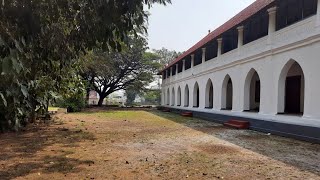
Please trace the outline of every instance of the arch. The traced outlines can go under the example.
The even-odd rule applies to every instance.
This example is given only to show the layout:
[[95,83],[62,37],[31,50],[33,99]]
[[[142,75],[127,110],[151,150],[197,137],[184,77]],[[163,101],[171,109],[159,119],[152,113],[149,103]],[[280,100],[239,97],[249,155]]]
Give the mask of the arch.
[[169,105],[170,105],[170,92],[168,87],[167,92],[166,99],[167,97],[166,101],[166,104]]
[[179,85],[177,93],[177,106],[181,106],[181,89]]
[[222,90],[221,99],[222,97],[221,105],[221,109],[224,110],[232,110],[233,102],[233,84],[230,76],[228,75],[226,75],[223,81],[222,86]]
[[185,86],[185,90],[184,93],[185,91],[184,96],[184,106],[187,107],[189,106],[189,89],[188,85]]
[[194,107],[198,108],[199,106],[199,95],[200,97],[199,90],[199,86],[197,82],[196,82],[194,86],[193,93],[193,107]]
[[259,112],[260,108],[260,100],[261,88],[260,77],[255,69],[252,68],[248,73],[245,80],[244,89],[244,111],[246,111]]
[[175,90],[176,89],[172,88],[172,93],[171,102],[171,106],[174,106],[175,104]]
[[208,79],[206,86],[205,93],[205,107],[208,108],[213,108],[213,84],[211,79]]
[[301,66],[296,61],[291,59],[284,66],[280,74],[278,85],[278,113],[281,114],[285,113],[290,114],[302,114],[303,116],[304,108],[304,103],[305,79],[303,70]]

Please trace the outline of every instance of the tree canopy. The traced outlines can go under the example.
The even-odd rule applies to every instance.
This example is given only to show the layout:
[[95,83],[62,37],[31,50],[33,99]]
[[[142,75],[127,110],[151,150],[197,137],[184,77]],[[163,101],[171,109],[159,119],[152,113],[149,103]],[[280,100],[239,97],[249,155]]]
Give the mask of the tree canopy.
[[183,53],[172,50],[167,49],[163,47],[163,48],[156,50],[158,49],[153,49],[153,52],[159,56],[160,58],[160,62],[163,66],[167,65],[174,60],[180,55]]
[[98,93],[100,97],[98,105],[101,106],[104,98],[105,98],[112,93],[120,90],[124,90],[130,86],[136,89],[143,89],[144,86],[150,83],[153,79],[153,74],[159,69],[160,65],[157,61],[158,57],[150,53],[145,52],[147,48],[147,42],[143,36],[139,36],[135,37],[131,37],[128,41],[128,44],[123,46],[122,52],[112,51],[104,52],[96,51],[91,54],[91,61],[87,65],[83,74],[85,78],[89,83],[92,89]]
[[120,51],[122,48],[122,43],[127,41],[127,34],[135,34],[146,30],[145,23],[148,13],[144,10],[144,6],[151,6],[155,3],[165,4],[170,2],[170,0],[116,0],[100,1],[82,0],[56,0],[52,1],[34,0],[3,0],[0,4],[0,65],[1,75],[0,86],[0,125],[2,129],[8,128],[17,130],[24,121],[34,120],[36,110],[47,107],[49,100],[57,96],[57,94],[66,93],[70,91],[77,92],[75,84],[82,83],[77,73],[81,70],[82,58],[88,51],[96,49],[101,49],[105,51]]

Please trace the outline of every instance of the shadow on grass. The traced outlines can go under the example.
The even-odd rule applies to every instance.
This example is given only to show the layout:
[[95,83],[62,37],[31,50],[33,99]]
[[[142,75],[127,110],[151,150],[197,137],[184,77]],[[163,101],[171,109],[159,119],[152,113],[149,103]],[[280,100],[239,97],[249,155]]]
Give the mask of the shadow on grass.
[[[71,151],[62,151],[63,147],[76,147],[79,142],[90,140],[96,140],[93,134],[79,130],[63,128],[55,125],[62,125],[62,122],[57,122],[50,125],[41,125],[28,127],[25,132],[11,133],[0,134],[0,144],[1,148],[0,155],[0,175],[1,179],[11,179],[22,176],[25,176],[31,173],[54,173],[54,172],[67,174],[81,171],[81,165],[94,163],[91,160],[83,161],[76,159],[68,158],[68,155],[75,153]],[[53,149],[50,148],[52,145]]]
[[77,159],[71,158],[67,158],[63,156],[47,156],[38,161],[32,162],[16,163],[12,165],[7,166],[4,170],[0,170],[0,176],[2,180],[12,179],[25,176],[31,173],[64,173],[62,174],[76,173],[82,171],[82,167],[79,166],[84,165],[90,165],[94,164],[94,162],[89,160],[83,161]]
[[130,108],[122,107],[91,107],[83,110],[80,114],[95,114],[100,112],[103,113],[113,113],[121,111],[146,111],[151,112],[149,111],[154,111],[154,108],[135,107]]
[[158,116],[183,125],[188,127],[205,133],[213,136],[222,140],[224,140],[241,147],[249,150],[263,155],[282,162],[287,164],[298,168],[304,171],[308,171],[315,174],[320,175],[320,144],[314,144],[293,139],[270,135],[266,135],[266,134],[249,130],[241,130],[231,129],[223,126],[223,125],[208,121],[197,118],[191,118],[183,117],[178,114],[172,113],[165,113],[158,111],[152,111],[151,113]]

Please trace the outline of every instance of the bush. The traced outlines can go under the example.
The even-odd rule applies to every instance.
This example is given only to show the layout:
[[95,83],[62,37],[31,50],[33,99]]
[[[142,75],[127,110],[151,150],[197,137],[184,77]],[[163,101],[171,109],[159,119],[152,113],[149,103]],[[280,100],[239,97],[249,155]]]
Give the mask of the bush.
[[125,104],[125,106],[130,107],[140,107],[141,105],[141,103],[132,103],[130,104]]
[[80,112],[85,106],[85,98],[84,98],[81,93],[81,97],[80,95],[68,97],[58,100],[56,105],[60,107],[68,109],[67,110],[67,112]]

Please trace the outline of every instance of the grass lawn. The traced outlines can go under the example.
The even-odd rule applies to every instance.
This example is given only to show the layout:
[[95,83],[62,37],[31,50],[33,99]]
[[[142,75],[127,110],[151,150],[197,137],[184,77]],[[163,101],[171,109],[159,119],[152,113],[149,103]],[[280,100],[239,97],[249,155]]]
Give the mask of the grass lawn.
[[58,111],[59,108],[57,107],[49,107],[48,110],[51,111]]
[[226,128],[218,124],[194,118],[184,118],[178,115],[156,111],[98,111],[90,110],[90,112],[67,114],[57,114],[53,123],[49,125],[31,125],[25,132],[0,134],[0,179],[187,179],[316,179],[320,179],[320,145],[284,138],[246,130],[237,130]]

